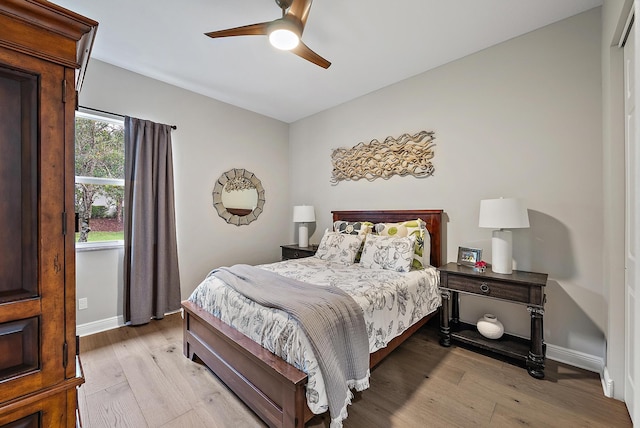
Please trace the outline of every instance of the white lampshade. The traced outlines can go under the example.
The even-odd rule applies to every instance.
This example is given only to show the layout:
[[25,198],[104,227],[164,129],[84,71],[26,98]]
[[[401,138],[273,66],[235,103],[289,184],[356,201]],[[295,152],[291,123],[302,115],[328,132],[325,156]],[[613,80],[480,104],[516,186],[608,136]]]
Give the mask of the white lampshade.
[[485,228],[500,229],[527,228],[530,226],[527,210],[520,199],[512,198],[502,198],[498,199],[491,199],[481,200],[479,219],[479,227]]
[[293,215],[293,222],[296,223],[315,222],[315,217],[314,206],[302,205],[300,206],[294,206]]
[[513,265],[512,252],[512,234],[510,230],[503,229],[524,228],[530,227],[527,210],[519,199],[511,198],[506,199],[501,198],[499,199],[493,199],[481,200],[479,218],[479,227],[497,229],[492,232],[492,265],[491,269],[496,273],[505,274],[511,274]]
[[293,223],[299,223],[299,247],[308,247],[308,229],[307,222],[315,222],[315,217],[314,206],[303,205],[301,206],[294,206],[293,215]]

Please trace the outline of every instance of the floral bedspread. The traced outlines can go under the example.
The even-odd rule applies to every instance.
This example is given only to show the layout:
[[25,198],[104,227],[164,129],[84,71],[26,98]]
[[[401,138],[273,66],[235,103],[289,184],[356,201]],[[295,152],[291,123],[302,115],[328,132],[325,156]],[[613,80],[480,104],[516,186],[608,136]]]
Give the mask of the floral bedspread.
[[[395,337],[401,334],[410,326],[439,307],[442,301],[438,292],[439,275],[434,267],[402,273],[389,270],[367,269],[358,264],[346,265],[328,262],[314,257],[309,257],[258,266],[270,271],[311,284],[333,285],[347,292],[363,308],[371,353],[384,347]],[[328,407],[325,385],[310,344],[295,320],[282,311],[263,307],[236,292],[214,276],[205,278],[188,299],[211,313],[308,375],[306,394],[308,406],[315,414],[324,413]]]

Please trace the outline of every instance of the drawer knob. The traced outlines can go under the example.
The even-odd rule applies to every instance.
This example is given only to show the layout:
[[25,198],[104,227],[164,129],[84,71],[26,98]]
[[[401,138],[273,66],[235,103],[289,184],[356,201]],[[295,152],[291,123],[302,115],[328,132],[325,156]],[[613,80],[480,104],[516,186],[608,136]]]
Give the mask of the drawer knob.
[[299,254],[296,250],[296,252],[294,252],[294,256],[295,258],[299,258]]
[[488,284],[483,282],[482,284],[481,282],[480,289],[481,291],[486,294],[489,293],[490,289],[490,288]]

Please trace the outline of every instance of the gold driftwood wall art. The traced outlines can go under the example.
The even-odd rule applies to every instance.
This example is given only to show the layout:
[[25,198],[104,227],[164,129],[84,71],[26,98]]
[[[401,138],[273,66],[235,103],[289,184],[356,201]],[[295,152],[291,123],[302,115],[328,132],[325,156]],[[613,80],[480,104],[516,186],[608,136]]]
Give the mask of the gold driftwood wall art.
[[341,180],[358,180],[364,178],[370,181],[380,178],[388,179],[395,175],[405,176],[410,175],[417,177],[427,177],[433,174],[434,168],[431,160],[434,156],[434,132],[421,131],[413,135],[403,134],[396,139],[390,136],[382,142],[375,139],[368,143],[361,142],[351,148],[340,148],[333,150],[331,156],[333,168],[331,182],[334,186]]

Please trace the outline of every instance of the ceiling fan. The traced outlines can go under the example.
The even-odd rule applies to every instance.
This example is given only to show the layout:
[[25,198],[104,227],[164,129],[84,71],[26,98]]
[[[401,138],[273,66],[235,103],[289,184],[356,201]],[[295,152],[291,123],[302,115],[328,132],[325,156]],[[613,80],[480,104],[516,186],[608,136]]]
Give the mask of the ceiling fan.
[[302,58],[326,69],[332,64],[310,49],[300,40],[307,20],[312,0],[275,0],[276,4],[282,9],[282,18],[272,21],[249,25],[223,30],[204,33],[209,37],[214,38],[250,35],[264,35],[269,36],[270,43],[276,48],[284,50],[288,50]]

